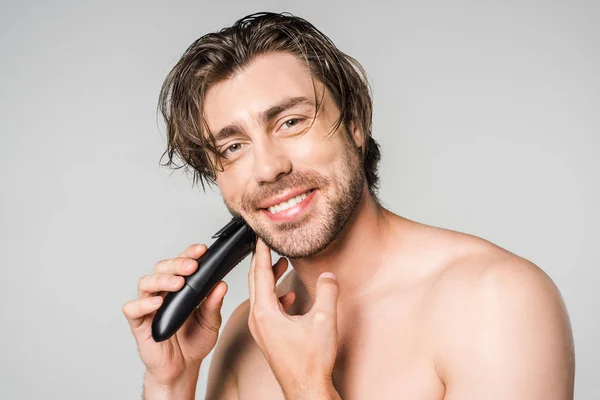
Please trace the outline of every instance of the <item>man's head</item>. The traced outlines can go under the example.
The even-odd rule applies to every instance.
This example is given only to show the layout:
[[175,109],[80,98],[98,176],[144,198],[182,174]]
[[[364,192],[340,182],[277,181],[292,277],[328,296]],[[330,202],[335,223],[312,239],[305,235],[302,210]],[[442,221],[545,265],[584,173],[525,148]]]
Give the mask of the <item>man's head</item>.
[[[257,233],[277,252],[292,257],[306,257],[317,253],[329,245],[347,222],[364,194],[375,196],[378,182],[377,165],[380,156],[378,146],[371,136],[371,100],[365,73],[357,62],[337,49],[332,42],[306,21],[289,15],[262,13],[245,17],[229,28],[202,37],[192,44],[166,79],[160,98],[160,107],[167,124],[169,165],[174,166],[174,156],[180,157],[184,166],[193,169],[195,181],[217,183],[227,206],[232,213],[244,217]],[[291,197],[292,199],[278,206],[272,206]]]

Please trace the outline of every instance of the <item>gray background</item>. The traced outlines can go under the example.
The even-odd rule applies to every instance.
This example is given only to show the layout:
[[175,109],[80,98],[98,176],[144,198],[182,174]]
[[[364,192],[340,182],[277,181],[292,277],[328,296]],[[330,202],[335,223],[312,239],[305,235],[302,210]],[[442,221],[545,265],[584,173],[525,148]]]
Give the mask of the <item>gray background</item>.
[[[1,183],[0,246],[1,252],[0,399],[76,399],[139,398],[144,368],[121,310],[123,303],[135,297],[138,277],[150,273],[157,260],[174,256],[191,243],[204,242],[229,218],[216,189],[203,195],[182,172],[171,173],[157,163],[166,143],[154,110],[162,79],[188,45],[202,34],[230,25],[238,18],[254,11],[289,11],[308,19],[364,65],[372,81],[374,93],[374,135],[383,148],[381,199],[390,210],[414,220],[479,235],[536,263],[552,277],[561,290],[571,316],[576,346],[576,399],[600,399],[598,372],[600,326],[598,293],[599,193],[600,64],[599,5],[597,1],[524,2],[408,1],[324,2],[74,1],[2,2],[0,13],[0,159]],[[247,261],[227,278],[231,288],[224,305],[224,318],[247,296]],[[202,369],[197,394],[203,397],[209,361]]]

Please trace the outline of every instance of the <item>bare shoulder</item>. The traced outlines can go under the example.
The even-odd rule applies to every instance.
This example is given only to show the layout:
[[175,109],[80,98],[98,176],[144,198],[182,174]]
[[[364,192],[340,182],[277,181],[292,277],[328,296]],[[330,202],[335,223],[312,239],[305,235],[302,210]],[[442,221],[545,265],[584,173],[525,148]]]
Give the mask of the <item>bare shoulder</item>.
[[[437,350],[436,365],[440,377],[447,387],[447,398],[491,398],[486,391],[494,392],[501,398],[553,398],[566,399],[573,390],[574,354],[571,328],[566,308],[559,290],[553,281],[540,267],[529,261],[480,238],[455,232],[448,232],[454,243],[464,249],[451,259],[432,280],[428,303],[432,314],[432,330],[435,334]],[[478,379],[480,384],[472,383]]]
[[448,236],[452,242],[452,246],[462,249],[447,260],[445,264],[433,278],[431,295],[449,307],[461,306],[466,311],[472,308],[464,306],[477,300],[481,306],[489,306],[494,305],[502,309],[530,300],[539,306],[562,305],[562,298],[557,287],[550,277],[539,267],[532,262],[478,237],[448,230]]
[[463,248],[456,256],[449,258],[435,279],[435,287],[441,296],[450,294],[452,298],[457,298],[457,290],[464,293],[465,289],[470,295],[492,296],[498,289],[504,294],[511,292],[524,290],[557,295],[557,289],[550,277],[539,267],[532,262],[482,239],[474,236],[453,232],[453,246]]

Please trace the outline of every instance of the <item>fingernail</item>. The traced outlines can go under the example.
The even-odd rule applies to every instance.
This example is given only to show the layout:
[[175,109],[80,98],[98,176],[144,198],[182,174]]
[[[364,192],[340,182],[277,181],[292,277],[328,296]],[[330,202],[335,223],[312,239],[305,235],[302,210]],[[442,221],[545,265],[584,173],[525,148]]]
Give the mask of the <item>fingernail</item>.
[[172,277],[171,280],[171,285],[173,285],[173,286],[179,283],[180,282],[180,278],[178,277]]
[[151,300],[152,304],[157,304],[161,301],[161,297],[160,296],[156,296],[158,297],[155,297]]
[[325,272],[320,275],[320,276],[324,278],[327,278],[337,280],[337,278],[335,274],[331,272]]

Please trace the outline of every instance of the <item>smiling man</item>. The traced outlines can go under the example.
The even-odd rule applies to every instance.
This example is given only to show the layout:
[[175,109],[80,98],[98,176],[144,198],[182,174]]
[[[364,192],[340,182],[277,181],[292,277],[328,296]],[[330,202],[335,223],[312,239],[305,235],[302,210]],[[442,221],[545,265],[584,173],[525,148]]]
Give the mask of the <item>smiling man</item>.
[[[123,306],[146,368],[145,398],[193,398],[201,362],[216,344],[206,396],[210,399],[506,399],[564,400],[573,398],[574,359],[571,327],[561,296],[549,277],[533,264],[480,238],[407,220],[382,207],[377,198],[379,147],[371,136],[371,100],[363,68],[305,20],[285,14],[260,13],[243,18],[232,27],[202,37],[189,48],[167,78],[161,96],[161,107],[167,122],[170,161],[179,156],[201,182],[216,183],[231,214],[242,216],[260,237],[249,271],[249,299],[236,309],[216,342],[221,323],[220,309],[227,285],[220,283],[178,333],[166,342],[154,343],[150,335],[150,321],[166,292],[178,290],[197,266],[195,260],[206,250],[204,245],[192,245],[177,257],[157,263],[154,273],[139,279],[138,299]],[[284,256],[272,265],[269,248]],[[277,286],[277,282],[288,267],[288,258],[293,268]]]

